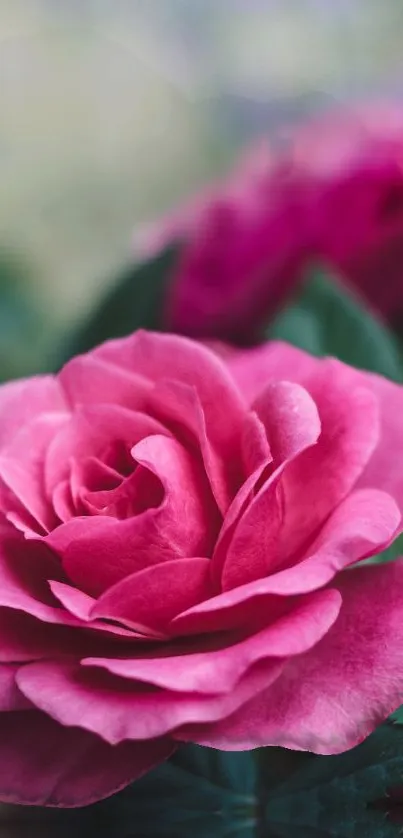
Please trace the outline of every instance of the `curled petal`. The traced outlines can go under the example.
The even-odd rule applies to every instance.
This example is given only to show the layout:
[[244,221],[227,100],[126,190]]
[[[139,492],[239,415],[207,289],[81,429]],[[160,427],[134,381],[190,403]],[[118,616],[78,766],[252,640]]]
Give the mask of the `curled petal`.
[[7,803],[49,806],[65,808],[85,806],[107,797],[120,790],[170,756],[175,747],[168,740],[161,739],[145,742],[128,742],[112,747],[96,736],[82,730],[63,727],[39,711],[32,710],[18,713],[0,713],[0,800]]
[[401,600],[401,589],[403,582],[403,560],[381,566],[357,568],[341,575],[338,586],[343,600],[339,618],[319,643],[307,653],[290,661],[277,681],[231,717],[208,728],[190,726],[180,737],[222,749],[246,749],[264,745],[272,745],[324,754],[334,754],[350,749],[362,741],[401,704],[403,692],[403,673],[402,658],[403,630]]
[[173,691],[215,694],[226,693],[235,688],[236,684],[256,662],[271,658],[286,658],[291,655],[300,654],[313,646],[329,629],[339,613],[341,598],[338,592],[326,590],[307,595],[294,602],[291,610],[281,616],[270,625],[246,638],[228,644],[228,638],[223,634],[220,647],[193,652],[186,645],[164,649],[151,651],[138,658],[116,659],[86,659],[82,661],[83,665],[100,667],[115,675],[132,680],[137,680]]

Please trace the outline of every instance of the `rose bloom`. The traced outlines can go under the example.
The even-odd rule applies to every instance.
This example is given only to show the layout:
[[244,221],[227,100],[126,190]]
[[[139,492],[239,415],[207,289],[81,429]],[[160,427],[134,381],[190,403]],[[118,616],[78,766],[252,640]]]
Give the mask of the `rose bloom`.
[[136,252],[148,254],[173,241],[178,241],[180,250],[166,304],[167,327],[197,337],[204,336],[228,339],[238,343],[253,343],[301,278],[308,261],[323,260],[369,303],[373,310],[386,318],[403,317],[403,108],[385,103],[375,105],[336,110],[288,133],[288,140],[280,152],[264,144],[246,158],[228,178],[203,194],[170,218],[138,230],[134,244]]
[[400,530],[403,478],[402,388],[375,375],[360,372],[332,359],[319,360],[280,342],[241,352],[223,346],[214,350],[182,337],[139,332],[126,339],[113,341],[69,362],[56,377],[42,376],[4,385],[0,390],[0,504],[0,800],[59,806],[81,806],[113,793],[168,757],[180,742],[189,741],[221,749],[239,750],[268,745],[332,754],[354,747],[403,701],[403,566],[400,560],[381,565],[356,564],[388,546]]

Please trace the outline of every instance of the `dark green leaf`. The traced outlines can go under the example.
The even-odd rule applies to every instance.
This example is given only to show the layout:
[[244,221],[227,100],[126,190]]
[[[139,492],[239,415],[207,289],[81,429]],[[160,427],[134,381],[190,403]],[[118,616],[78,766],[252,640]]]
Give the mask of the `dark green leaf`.
[[395,336],[366,309],[340,282],[325,271],[315,270],[308,276],[294,302],[281,312],[268,330],[267,337],[284,340],[317,356],[333,356],[353,366],[379,373],[393,380],[399,381],[403,380],[403,365]]
[[129,267],[123,271],[87,320],[82,323],[62,351],[60,360],[62,364],[72,356],[89,350],[107,339],[124,336],[140,328],[155,330],[162,330],[166,288],[171,278],[171,273],[177,259],[178,249],[175,245],[165,250],[152,259]]
[[[399,833],[396,826],[387,818],[387,797],[389,789],[402,783],[403,771],[403,732],[390,723],[381,727],[361,745],[341,755],[325,757],[307,757],[292,775],[273,788],[267,790],[266,801],[266,819],[268,824],[273,824],[278,834],[291,837],[309,835],[319,838],[336,835],[340,838],[391,838]],[[386,801],[384,807],[376,805],[382,800]]]

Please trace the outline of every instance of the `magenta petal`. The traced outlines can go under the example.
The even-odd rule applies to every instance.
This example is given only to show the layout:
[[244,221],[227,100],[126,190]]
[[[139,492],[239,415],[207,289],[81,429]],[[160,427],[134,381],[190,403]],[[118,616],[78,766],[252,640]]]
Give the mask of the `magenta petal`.
[[[304,452],[287,467],[281,480],[284,495],[285,521],[280,550],[285,561],[313,535],[337,505],[351,492],[364,470],[372,455],[379,440],[379,423],[378,404],[372,392],[359,386],[346,388],[342,375],[338,375],[338,363],[330,361],[323,365],[320,375],[307,385],[318,406],[322,425],[322,431],[317,445]],[[333,384],[329,388],[329,377]]]
[[151,434],[159,434],[168,433],[160,423],[146,414],[134,412],[122,406],[109,404],[99,404],[77,407],[69,422],[54,437],[47,450],[45,466],[45,476],[47,493],[51,494],[56,486],[70,477],[71,459],[87,462],[88,458],[103,455],[108,445],[117,440],[124,442],[131,447]]
[[241,517],[235,529],[226,553],[221,580],[221,586],[223,591],[245,584],[268,575],[273,567],[279,560],[278,547],[283,519],[282,499],[278,483],[280,476],[276,475],[264,484]]
[[[238,476],[240,457],[240,431],[245,415],[244,403],[225,365],[215,354],[199,343],[173,335],[137,332],[130,338],[108,342],[95,350],[96,356],[135,371],[155,382],[156,388],[151,394],[150,406],[156,416],[164,421],[171,419],[191,429],[201,441],[202,451],[208,474],[212,461],[219,461],[224,483],[231,488],[231,484]],[[222,498],[225,486],[217,486],[216,497],[221,509],[219,498],[228,505],[228,500]],[[226,421],[231,415],[231,422]]]
[[41,542],[27,542],[21,537],[16,538],[11,530],[11,537],[3,528],[1,532],[0,547],[0,605],[26,613],[36,617],[43,622],[76,626],[81,624],[77,619],[58,607],[49,589],[47,579],[52,578],[60,578],[60,569],[57,562],[45,545]]
[[362,559],[380,552],[389,544],[396,532],[401,517],[395,502],[390,496],[383,492],[368,489],[355,491],[342,502],[324,526],[317,539],[297,564],[268,576],[225,592],[195,606],[173,620],[172,628],[178,634],[201,633],[247,624],[260,613],[266,613],[269,608],[273,608],[277,597],[294,596],[317,589],[330,582],[340,570]]
[[174,748],[168,740],[156,740],[145,742],[128,742],[112,747],[96,736],[77,728],[65,728],[37,710],[24,713],[0,713],[0,800],[7,803],[61,807],[79,807],[88,805],[115,793],[170,756]]
[[91,619],[90,614],[96,600],[92,597],[76,588],[61,582],[49,580],[49,587],[56,598],[64,607],[68,611],[79,619],[85,622]]
[[[0,456],[0,477],[17,500],[28,512],[32,518],[39,526],[39,531],[49,531],[57,521],[50,499],[46,494],[44,474],[45,456],[49,445],[55,436],[66,423],[69,414],[61,413],[43,414],[21,428],[23,429],[16,433],[11,443],[5,448]],[[8,499],[4,501],[6,511]]]
[[253,403],[252,408],[258,415],[265,428],[271,452],[276,465],[294,457],[299,452],[316,443],[321,431],[321,423],[316,404],[307,391],[299,385],[286,381],[281,381],[268,384]]
[[242,459],[244,466],[246,475],[250,475],[263,464],[271,461],[272,457],[265,427],[263,423],[254,411],[252,411],[246,415],[242,435]]
[[177,381],[164,381],[157,384],[152,394],[152,406],[155,413],[170,426],[174,426],[177,437],[185,442],[197,446],[201,453],[206,474],[210,482],[212,492],[221,513],[225,514],[233,496],[242,481],[240,440],[238,434],[239,427],[232,428],[226,438],[214,443],[213,427],[209,422],[196,389]]
[[1,415],[0,438],[0,449],[9,444],[19,429],[39,415],[65,411],[67,406],[62,389],[57,379],[51,376],[38,376],[0,385],[0,407]]
[[[96,602],[96,600],[83,592],[66,584],[50,580],[49,586],[56,599],[62,604],[68,613],[79,620],[82,627],[88,630],[93,630],[99,634],[119,636],[133,640],[138,639],[142,641],[150,639],[142,633],[138,633],[131,629],[127,629],[122,626],[104,622],[100,620],[93,619],[91,615],[92,608]],[[152,634],[151,639],[155,639]]]
[[18,711],[31,708],[31,704],[20,691],[16,683],[16,675],[19,668],[19,664],[13,663],[2,663],[0,666],[0,713],[10,711]]
[[271,466],[271,456],[267,462],[263,460],[253,473],[252,472],[244,482],[232,501],[226,514],[219,534],[212,558],[211,563],[212,578],[213,578],[217,588],[221,589],[221,577],[222,571],[226,558],[228,546],[230,543],[237,524],[242,517],[254,497],[257,485],[265,473],[267,466]]
[[186,732],[186,738],[222,749],[243,749],[266,745],[273,745],[325,754],[339,753],[358,745],[380,723],[401,704],[403,691],[402,645],[403,639],[402,601],[403,560],[381,566],[357,568],[342,574],[338,586],[343,600],[340,616],[328,633],[311,651],[294,659],[285,669],[276,683],[227,720],[204,730],[190,727]]
[[[109,341],[103,344],[93,352],[94,356],[110,362],[124,369],[133,370],[138,374],[152,381],[173,380],[186,384],[197,389],[204,409],[208,410],[211,420],[216,419],[216,432],[227,435],[223,414],[227,409],[234,418],[243,415],[243,405],[239,394],[225,366],[216,355],[201,344],[183,337],[172,335],[139,331],[127,338]],[[220,405],[216,399],[216,392],[220,392]]]
[[132,453],[137,462],[149,469],[159,477],[165,490],[164,502],[157,508],[151,508],[136,516],[121,521],[108,516],[99,516],[76,518],[57,528],[47,537],[47,541],[62,559],[63,565],[71,580],[80,588],[91,595],[98,596],[115,583],[136,572],[152,565],[182,557],[210,555],[218,527],[218,512],[210,493],[202,466],[196,457],[192,457],[175,439],[156,435],[143,440],[135,446]]
[[[326,382],[323,393],[330,392],[334,373],[346,392],[363,387],[372,391],[377,401],[380,412],[380,431],[376,447],[359,480],[359,485],[363,487],[376,487],[388,492],[395,497],[401,510],[403,510],[403,471],[396,453],[403,445],[403,426],[400,418],[403,407],[403,391],[402,387],[380,376],[358,370],[334,360],[317,359],[302,351],[286,344],[271,342],[252,350],[240,351],[226,351],[224,358],[234,379],[244,394],[251,401],[258,396],[268,380],[288,379],[299,383],[310,391],[309,383],[314,381],[317,375]],[[363,416],[360,421],[364,424],[367,417]]]
[[338,592],[326,590],[304,596],[295,606],[294,610],[276,620],[273,624],[251,636],[221,648],[192,653],[185,646],[177,656],[174,648],[171,655],[159,656],[157,652],[151,652],[146,656],[136,659],[90,659],[81,661],[83,665],[98,666],[124,678],[137,680],[175,691],[215,694],[229,692],[252,665],[259,661],[273,657],[282,658],[301,653],[312,647],[331,626],[339,613],[341,598]]
[[87,354],[78,356],[69,361],[60,372],[58,377],[66,398],[71,406],[105,404],[120,405],[131,410],[142,411],[146,404],[147,396],[151,386],[150,382],[145,378],[137,374],[135,369],[125,369],[100,358],[93,351]]
[[64,662],[54,660],[21,666],[17,676],[17,684],[26,697],[35,705],[63,725],[83,728],[98,735],[111,744],[117,744],[127,739],[146,740],[164,735],[178,727],[191,722],[208,722],[225,717],[269,685],[281,672],[283,665],[282,660],[266,661],[255,664],[233,690],[223,695],[180,694],[138,684],[114,676],[98,668],[77,666]]
[[271,341],[254,348],[244,350],[222,351],[222,347],[217,347],[216,351],[223,357],[232,376],[247,402],[251,404],[260,394],[269,382],[285,380],[296,382],[304,385],[305,378],[319,367],[320,361],[307,353],[288,344],[275,341]]
[[206,558],[182,558],[175,561],[166,562],[147,568],[124,579],[106,591],[92,607],[91,617],[120,621],[132,628],[145,627],[164,632],[168,624],[177,614],[206,599],[211,595],[210,572],[210,561]]
[[[229,541],[229,523],[225,522],[214,556],[214,566],[219,562],[219,556],[225,551],[224,532],[228,533],[225,538],[227,548],[223,563],[221,582],[223,591],[230,589],[268,575],[282,558],[281,545],[285,510],[284,485],[291,460],[316,443],[320,432],[320,423],[316,407],[309,394],[297,385],[281,382],[266,388],[260,400],[256,401],[254,407],[265,425],[270,444],[270,448],[277,470],[272,473],[240,516]],[[242,488],[239,495],[243,494]]]

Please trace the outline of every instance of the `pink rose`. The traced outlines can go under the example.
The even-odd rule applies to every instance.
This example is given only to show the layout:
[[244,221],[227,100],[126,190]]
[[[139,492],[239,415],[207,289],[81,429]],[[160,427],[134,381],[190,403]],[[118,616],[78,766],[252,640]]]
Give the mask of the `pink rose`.
[[352,748],[403,701],[403,562],[352,568],[358,561],[384,550],[400,530],[400,511],[403,501],[401,387],[379,377],[354,370],[335,360],[319,360],[283,344],[270,344],[254,350],[217,352],[177,336],[137,333],[130,338],[110,342],[68,363],[57,377],[37,377],[1,387],[0,474],[2,520],[0,534],[0,796],[4,801],[70,806],[87,804],[119,789],[168,756],[181,740],[232,750],[276,745],[328,754]]
[[145,226],[137,231],[134,242],[135,251],[146,257],[175,240],[179,242],[181,250],[169,290],[165,316],[167,328],[196,337],[216,337],[242,344],[253,342],[270,316],[274,314],[295,284],[301,265],[309,252],[309,231],[305,209],[305,194],[298,181],[298,177],[289,160],[273,157],[268,146],[264,145],[250,154],[227,180],[206,191],[165,221]]
[[169,219],[138,231],[134,247],[146,254],[176,239],[183,248],[172,280],[166,312],[167,327],[194,336],[218,337],[241,343],[253,342],[299,280],[307,263],[316,259],[328,263],[359,291],[375,310],[387,317],[403,314],[403,109],[397,105],[379,104],[347,110],[341,109],[313,121],[291,133],[286,147],[278,154],[264,146],[237,169],[230,178],[202,195]]
[[331,264],[353,285],[378,313],[390,319],[403,314],[403,110],[400,106],[382,104],[358,108],[352,111],[341,111],[308,125],[294,136],[292,152],[293,163],[311,193],[307,208],[314,252]]

